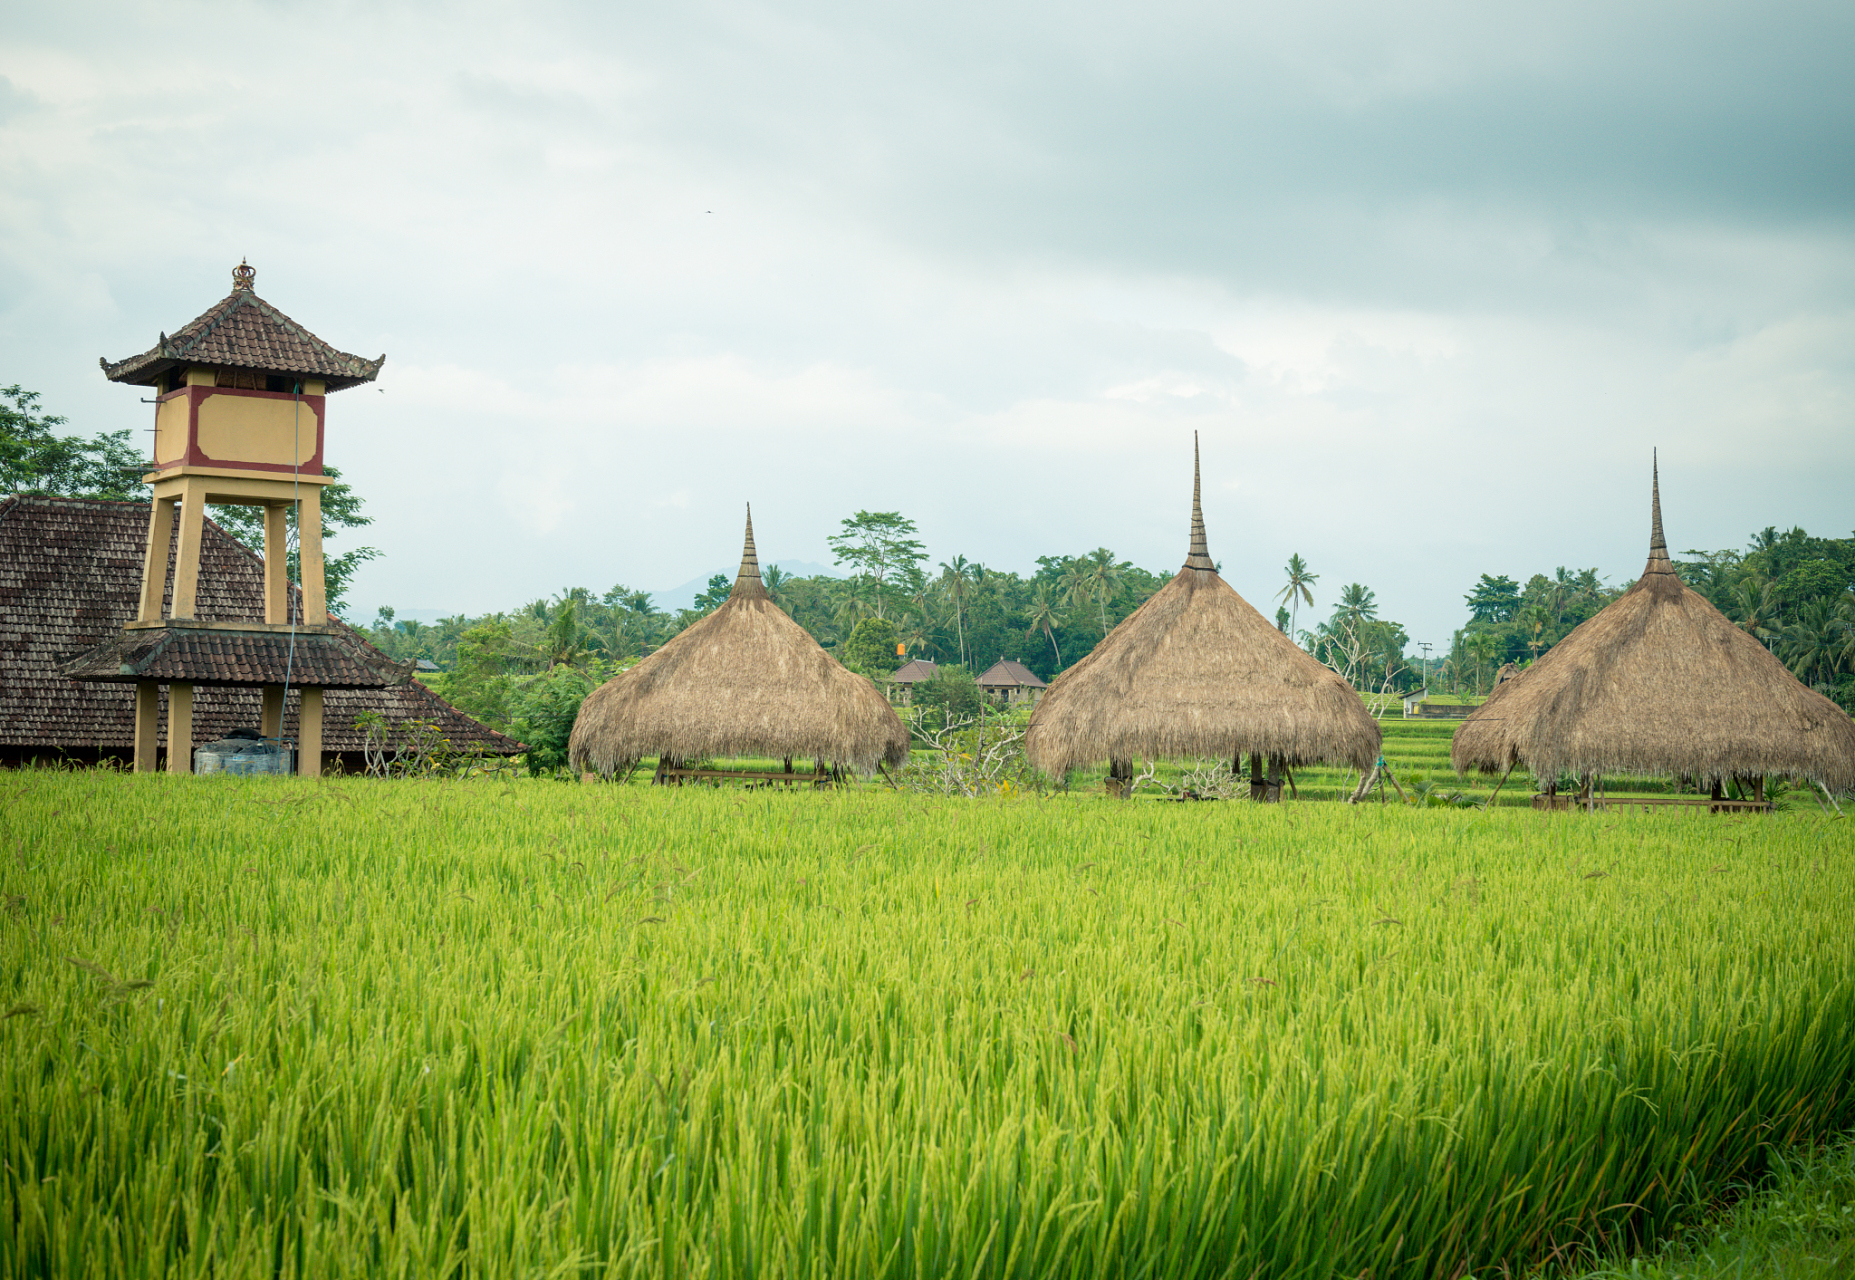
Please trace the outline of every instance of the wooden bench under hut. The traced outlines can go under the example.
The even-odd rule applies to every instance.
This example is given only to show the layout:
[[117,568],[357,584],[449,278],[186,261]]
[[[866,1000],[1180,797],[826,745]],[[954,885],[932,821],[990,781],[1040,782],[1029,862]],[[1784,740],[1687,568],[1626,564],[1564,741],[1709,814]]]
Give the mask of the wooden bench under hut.
[[[571,767],[585,778],[627,776],[644,758],[657,757],[656,783],[747,781],[751,783],[826,785],[852,771],[864,774],[907,761],[909,734],[885,697],[869,680],[846,669],[770,599],[760,576],[749,510],[742,564],[727,602],[586,697],[568,742]],[[783,762],[779,771],[746,771],[705,767],[699,761],[764,756]]]
[[1108,792],[1125,798],[1132,791],[1135,759],[1226,759],[1237,775],[1247,754],[1252,799],[1278,801],[1284,780],[1295,795],[1292,769],[1308,762],[1339,762],[1370,770],[1380,749],[1380,728],[1353,687],[1296,645],[1222,580],[1207,552],[1195,440],[1191,533],[1188,557],[1181,571],[1049,688],[1029,720],[1025,742],[1031,763],[1054,778],[1107,758],[1110,764]]
[[[1502,683],[1454,734],[1450,756],[1457,770],[1506,775],[1523,765],[1544,784],[1532,802],[1537,809],[1616,809],[1694,807],[1717,813],[1769,811],[1765,779],[1776,775],[1806,779],[1830,793],[1855,786],[1855,722],[1829,699],[1802,684],[1779,660],[1680,579],[1667,553],[1659,501],[1659,476],[1652,467],[1652,532],[1646,569],[1629,591],[1555,645],[1516,678]],[[1707,794],[1649,799],[1603,796],[1600,781],[1605,773],[1683,778]],[[1566,774],[1580,780],[1576,796],[1560,794],[1555,783]]]

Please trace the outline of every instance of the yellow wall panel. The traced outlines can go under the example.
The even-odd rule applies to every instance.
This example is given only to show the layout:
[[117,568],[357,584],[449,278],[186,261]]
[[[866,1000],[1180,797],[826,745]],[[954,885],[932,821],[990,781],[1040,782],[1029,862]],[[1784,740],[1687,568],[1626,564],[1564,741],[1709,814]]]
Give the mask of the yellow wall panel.
[[199,407],[197,437],[199,448],[214,460],[237,463],[265,463],[292,467],[308,461],[316,453],[317,419],[313,407],[300,401],[249,396],[215,395],[206,398]]

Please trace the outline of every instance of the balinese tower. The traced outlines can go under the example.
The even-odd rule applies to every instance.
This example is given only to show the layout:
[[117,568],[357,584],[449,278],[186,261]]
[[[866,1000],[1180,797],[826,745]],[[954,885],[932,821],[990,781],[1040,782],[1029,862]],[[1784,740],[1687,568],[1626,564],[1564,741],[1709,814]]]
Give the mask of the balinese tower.
[[[201,684],[262,688],[261,733],[280,736],[289,691],[298,691],[298,771],[308,775],[320,772],[323,690],[385,686],[405,680],[406,670],[388,662],[329,616],[326,605],[321,509],[327,395],[375,379],[386,357],[367,360],[337,350],[256,295],[254,269],[243,263],[233,271],[234,288],[223,300],[140,355],[100,364],[109,380],[154,389],[152,469],[143,479],[153,490],[137,617],[118,637],[65,665],[71,678],[136,684],[135,769],[155,769],[162,684],[167,688],[167,768],[172,772],[191,771],[193,689]],[[206,508],[217,503],[263,508],[265,586],[263,619],[203,620],[199,615],[202,539]],[[301,584],[294,590],[287,576],[286,523],[295,510]]]

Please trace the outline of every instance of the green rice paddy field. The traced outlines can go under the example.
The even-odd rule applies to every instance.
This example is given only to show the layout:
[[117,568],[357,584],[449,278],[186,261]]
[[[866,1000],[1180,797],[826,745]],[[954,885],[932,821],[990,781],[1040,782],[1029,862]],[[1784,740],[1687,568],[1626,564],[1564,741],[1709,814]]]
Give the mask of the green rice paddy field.
[[1294,805],[1118,803],[1086,795],[954,802],[880,790],[775,792],[494,782],[323,781],[26,772],[0,776],[2,1275],[195,1276],[1482,1277],[1569,1266],[1668,1234],[1726,1187],[1754,1179],[1772,1155],[1855,1126],[1855,844],[1849,825],[1802,811],[1767,818]]

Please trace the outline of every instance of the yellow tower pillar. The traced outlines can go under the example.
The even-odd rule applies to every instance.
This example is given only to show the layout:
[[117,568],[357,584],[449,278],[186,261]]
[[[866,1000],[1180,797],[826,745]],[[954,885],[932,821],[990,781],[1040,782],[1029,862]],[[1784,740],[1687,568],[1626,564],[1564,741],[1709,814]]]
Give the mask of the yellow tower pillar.
[[281,502],[271,502],[264,505],[263,553],[265,572],[265,620],[268,625],[288,623],[287,531],[287,506]]
[[312,777],[321,776],[321,767],[324,691],[321,687],[304,687],[301,691],[299,707],[299,757],[297,771],[299,776]]
[[154,682],[139,682],[136,687],[134,732],[133,739],[134,759],[133,770],[138,773],[154,772],[156,768],[159,743],[159,685]]
[[303,623],[312,626],[327,626],[329,621],[326,600],[320,507],[321,492],[319,486],[303,486],[298,513],[299,573],[303,602]]
[[180,489],[178,520],[179,533],[172,599],[169,618],[191,621],[195,616],[205,513],[205,484],[202,477],[186,476]]
[[141,591],[137,621],[150,622],[160,619],[166,584],[166,572],[175,514],[175,502],[171,499],[156,499],[151,505],[149,529],[145,551]]
[[193,748],[192,719],[194,686],[190,683],[175,682],[169,685],[168,730],[168,750],[167,771],[171,774],[191,774]]

